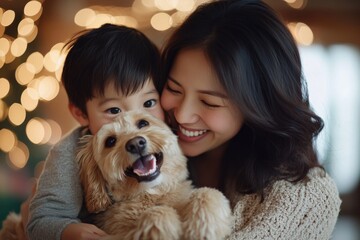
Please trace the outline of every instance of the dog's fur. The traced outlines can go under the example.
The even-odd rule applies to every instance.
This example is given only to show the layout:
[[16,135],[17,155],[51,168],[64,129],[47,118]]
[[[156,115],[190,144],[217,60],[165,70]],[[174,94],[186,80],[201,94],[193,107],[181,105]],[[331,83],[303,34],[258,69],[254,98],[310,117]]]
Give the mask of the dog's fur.
[[27,240],[23,226],[22,220],[20,215],[12,212],[8,214],[7,218],[3,221],[2,225],[3,225],[1,230],[0,231],[0,240]]
[[[86,206],[89,212],[96,213],[95,224],[111,235],[108,239],[202,239],[215,240],[222,239],[230,233],[232,224],[232,218],[229,202],[220,191],[210,188],[203,188],[193,189],[188,177],[186,161],[177,143],[177,138],[163,121],[143,112],[133,111],[124,113],[112,123],[103,126],[96,135],[87,135],[82,138],[83,145],[79,152],[77,159],[79,164],[80,174],[85,196]],[[152,157],[156,157],[156,170],[153,174],[154,168],[150,173],[146,173],[154,162]],[[139,177],[133,171],[137,166],[141,166],[136,171],[149,176]]]

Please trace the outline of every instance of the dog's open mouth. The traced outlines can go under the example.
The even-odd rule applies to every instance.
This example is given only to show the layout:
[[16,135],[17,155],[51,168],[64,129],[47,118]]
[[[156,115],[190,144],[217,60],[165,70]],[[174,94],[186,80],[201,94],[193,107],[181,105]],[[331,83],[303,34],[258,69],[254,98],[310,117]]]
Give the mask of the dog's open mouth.
[[142,156],[138,159],[130,166],[124,171],[127,176],[137,178],[138,182],[145,181],[151,181],[157,178],[160,174],[160,169],[162,165],[163,159],[163,155],[160,151],[160,153],[151,154],[144,156]]

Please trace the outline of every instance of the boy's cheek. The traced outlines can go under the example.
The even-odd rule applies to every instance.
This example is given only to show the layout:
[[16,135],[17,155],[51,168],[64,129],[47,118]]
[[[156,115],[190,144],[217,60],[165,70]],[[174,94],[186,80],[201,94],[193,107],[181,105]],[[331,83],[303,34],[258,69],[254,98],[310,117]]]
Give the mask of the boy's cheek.
[[159,107],[156,108],[149,111],[149,113],[159,119],[163,120],[163,121],[165,120],[165,116],[164,111],[160,106],[159,104]]

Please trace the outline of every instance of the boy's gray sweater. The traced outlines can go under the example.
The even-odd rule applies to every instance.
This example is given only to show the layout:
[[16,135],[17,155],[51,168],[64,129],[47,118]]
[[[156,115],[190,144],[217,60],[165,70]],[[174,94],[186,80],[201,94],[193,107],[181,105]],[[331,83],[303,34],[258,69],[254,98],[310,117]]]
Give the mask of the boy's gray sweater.
[[82,189],[78,175],[78,166],[75,160],[79,138],[83,135],[84,129],[80,127],[75,129],[66,136],[51,149],[47,157],[43,171],[39,179],[37,190],[30,204],[30,208],[29,221],[27,227],[28,237],[33,240],[42,240],[47,239],[60,240],[62,231],[68,224],[80,222],[80,213],[82,209],[83,197]]

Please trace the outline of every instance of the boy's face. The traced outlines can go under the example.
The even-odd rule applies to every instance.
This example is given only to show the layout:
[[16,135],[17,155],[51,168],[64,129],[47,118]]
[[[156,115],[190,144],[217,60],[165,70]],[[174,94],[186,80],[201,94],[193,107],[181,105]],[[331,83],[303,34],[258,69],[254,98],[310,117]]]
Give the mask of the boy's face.
[[92,134],[94,134],[105,124],[111,122],[122,112],[141,109],[164,121],[164,113],[161,107],[159,95],[152,81],[148,81],[144,86],[144,87],[137,92],[131,95],[125,96],[119,91],[118,92],[113,83],[112,83],[105,87],[104,96],[95,95],[95,97],[86,103],[87,116],[83,116],[83,122],[78,121],[83,125],[87,125],[89,128]]

